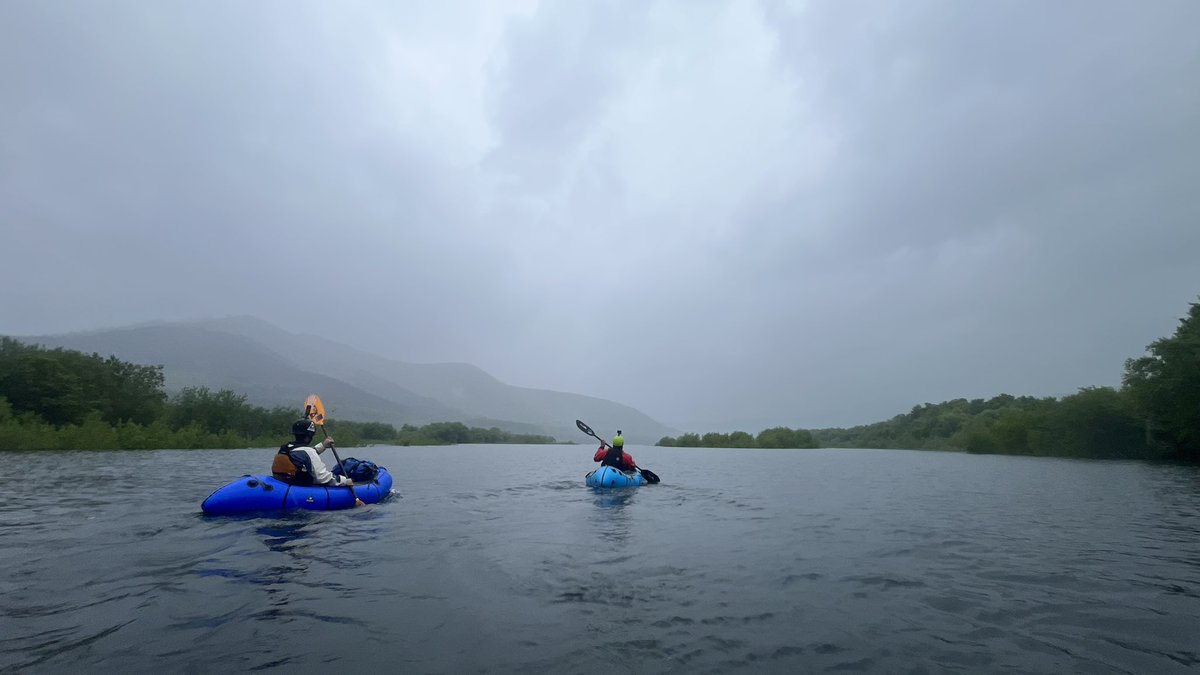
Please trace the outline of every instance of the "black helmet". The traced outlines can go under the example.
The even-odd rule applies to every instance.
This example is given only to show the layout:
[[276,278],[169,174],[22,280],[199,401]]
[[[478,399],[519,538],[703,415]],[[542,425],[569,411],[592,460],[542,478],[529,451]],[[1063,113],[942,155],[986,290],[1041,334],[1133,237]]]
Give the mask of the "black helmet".
[[292,428],[292,434],[297,437],[302,436],[306,436],[315,434],[316,428],[315,424],[309,419],[301,419],[293,423]]
[[619,428],[617,431],[617,435],[621,435],[622,433],[622,432]]

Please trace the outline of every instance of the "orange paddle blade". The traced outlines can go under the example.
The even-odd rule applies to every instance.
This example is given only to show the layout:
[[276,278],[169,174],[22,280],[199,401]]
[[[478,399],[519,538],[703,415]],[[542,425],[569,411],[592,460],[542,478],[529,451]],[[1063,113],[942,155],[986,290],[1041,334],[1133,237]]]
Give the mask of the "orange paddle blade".
[[325,410],[321,399],[315,394],[310,394],[305,402],[305,406],[306,414],[313,423],[322,427],[325,419]]

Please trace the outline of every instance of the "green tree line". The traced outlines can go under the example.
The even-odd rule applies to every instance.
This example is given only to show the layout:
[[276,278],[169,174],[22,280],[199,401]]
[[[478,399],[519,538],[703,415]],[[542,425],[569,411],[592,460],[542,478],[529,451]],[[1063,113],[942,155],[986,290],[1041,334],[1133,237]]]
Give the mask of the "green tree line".
[[[851,428],[806,430],[777,427],[752,435],[746,432],[694,434],[661,438],[659,445],[686,447],[777,448],[844,447],[934,449],[964,449],[970,452],[1080,457],[1200,459],[1200,305],[1193,302],[1174,334],[1149,344],[1146,356],[1127,360],[1121,388],[1091,387],[1062,398],[1001,395],[988,399],[957,399],[937,404],[923,404],[890,420]],[[228,390],[186,389],[170,397],[164,392],[162,367],[139,365],[65,349],[47,349],[0,336],[0,449],[272,447],[282,441],[297,413],[289,408],[264,408],[248,404],[244,396]],[[453,421],[421,426],[330,420],[326,426],[342,446],[369,443],[420,445],[463,443],[552,443],[552,437],[506,433],[500,430],[472,428]]]
[[936,404],[926,403],[886,421],[849,428],[831,428],[806,431],[781,428],[766,430],[755,437],[745,432],[694,434],[663,438],[658,445],[688,447],[839,447],[965,450],[969,452],[1068,457],[1170,459],[1200,461],[1200,304],[1192,303],[1173,334],[1149,344],[1146,356],[1127,360],[1121,388],[1089,387],[1062,398],[1001,395],[988,399],[957,399]]
[[[249,404],[245,396],[230,390],[211,391],[203,387],[186,388],[172,396],[165,394],[162,367],[136,364],[62,348],[48,349],[0,336],[0,450],[210,448],[271,447],[290,439],[290,426],[301,414],[288,407],[266,408]],[[399,429],[386,423],[328,420],[325,426],[341,447],[365,444],[438,445],[461,443],[554,443],[553,437],[470,427],[456,422],[441,422],[421,426],[405,425]]]
[[988,399],[958,399],[937,404],[924,404],[888,421],[845,429],[818,429],[813,434],[824,447],[846,447],[929,449],[961,449],[970,452],[1050,456],[1114,458],[1150,458],[1165,455],[1164,449],[1147,440],[1143,423],[1136,412],[1127,393],[1104,387],[1084,389],[1075,394],[1061,398],[1016,397],[1004,394]]
[[328,421],[326,425],[331,434],[336,430],[338,444],[342,444],[342,437],[349,437],[354,444],[365,444],[369,443],[399,445],[500,444],[549,444],[558,442],[553,437],[544,435],[520,434],[504,431],[496,427],[486,428],[470,427],[459,422],[437,422],[419,426],[404,423],[399,430],[390,424],[374,422],[368,423],[345,421]]
[[702,435],[694,433],[685,433],[678,437],[665,436],[656,445],[671,447],[747,448],[767,448],[776,449],[799,448],[815,448],[820,447],[810,430],[792,429],[785,427],[776,427],[763,430],[756,436],[743,431],[735,431],[731,433],[710,432]]

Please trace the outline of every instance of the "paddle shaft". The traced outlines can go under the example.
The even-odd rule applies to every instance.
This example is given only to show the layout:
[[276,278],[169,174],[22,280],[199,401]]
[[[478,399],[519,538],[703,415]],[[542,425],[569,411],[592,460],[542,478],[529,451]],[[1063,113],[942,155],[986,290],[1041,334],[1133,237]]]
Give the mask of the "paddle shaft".
[[[348,480],[352,480],[347,474],[345,469],[337,452],[335,445],[331,444],[330,449],[333,453],[338,465],[342,472],[343,477]],[[357,504],[362,504],[361,500],[359,500],[353,485],[348,485]],[[325,438],[328,439],[328,435],[323,425],[320,425]]]

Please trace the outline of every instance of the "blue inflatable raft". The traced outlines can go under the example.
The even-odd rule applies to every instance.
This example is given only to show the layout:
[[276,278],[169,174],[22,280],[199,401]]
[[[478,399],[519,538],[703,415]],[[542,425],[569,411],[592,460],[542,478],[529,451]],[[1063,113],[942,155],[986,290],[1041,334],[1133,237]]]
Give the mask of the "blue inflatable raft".
[[602,466],[584,476],[587,487],[634,487],[644,485],[647,481],[640,471],[630,472],[624,472],[612,466]]
[[393,480],[385,468],[381,466],[374,481],[354,484],[352,493],[351,487],[334,487],[290,485],[271,476],[244,476],[216,490],[202,504],[203,513],[218,515],[301,509],[319,511],[347,509],[355,506],[355,495],[366,504],[378,503],[390,494]]

